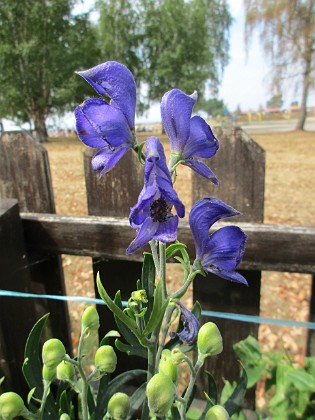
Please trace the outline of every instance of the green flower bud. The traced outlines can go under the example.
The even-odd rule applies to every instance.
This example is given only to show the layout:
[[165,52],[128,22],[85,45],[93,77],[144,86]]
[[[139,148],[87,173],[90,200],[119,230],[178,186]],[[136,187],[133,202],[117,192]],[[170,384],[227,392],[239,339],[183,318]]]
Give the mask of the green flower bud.
[[215,405],[209,409],[206,414],[205,419],[206,420],[228,420],[231,418],[230,417],[228,413],[224,407],[219,405]]
[[24,409],[24,403],[21,397],[17,394],[13,392],[5,392],[7,393],[3,393],[0,397],[0,413],[1,417],[5,420],[10,420],[20,415]]
[[115,371],[117,363],[117,357],[112,346],[106,345],[99,347],[96,352],[95,357],[95,367],[100,371],[106,373],[111,373]]
[[43,362],[49,370],[56,368],[59,363],[63,360],[66,354],[66,352],[65,348],[63,344],[60,340],[56,339],[50,339],[44,343],[42,351],[42,356]]
[[60,380],[71,382],[74,380],[75,374],[75,370],[74,365],[66,361],[62,361],[57,367],[56,374],[57,374],[57,378]]
[[151,415],[158,417],[162,417],[166,415],[172,406],[175,398],[175,388],[173,383],[169,377],[162,373],[156,373],[150,380],[147,385],[146,391],[148,399],[148,403]]
[[222,337],[218,328],[215,323],[209,322],[201,327],[199,331],[198,336],[197,343],[199,352],[203,355],[207,355],[212,356],[216,355],[222,352],[223,348]]
[[83,313],[82,318],[82,330],[88,328],[92,330],[98,330],[98,329],[100,325],[98,312],[94,306],[88,306]]
[[171,357],[174,364],[178,365],[182,363],[184,361],[185,357],[184,353],[178,348],[174,348],[171,353]]
[[145,290],[139,290],[132,292],[132,293],[130,298],[136,302],[146,303],[148,302],[147,295]]
[[71,418],[67,413],[63,413],[63,415],[62,413],[59,420],[71,420]]
[[56,378],[56,368],[52,369],[50,369],[45,365],[43,365],[42,374],[43,379],[48,382],[51,382],[55,380]]
[[112,419],[117,420],[122,420],[126,419],[129,413],[130,409],[130,402],[129,398],[126,394],[119,392],[113,395],[109,400],[107,410]]
[[171,353],[170,350],[166,349],[167,350],[163,350],[160,361],[159,366],[159,373],[163,373],[167,376],[174,382],[176,382],[178,377],[177,365],[174,363],[171,357]]

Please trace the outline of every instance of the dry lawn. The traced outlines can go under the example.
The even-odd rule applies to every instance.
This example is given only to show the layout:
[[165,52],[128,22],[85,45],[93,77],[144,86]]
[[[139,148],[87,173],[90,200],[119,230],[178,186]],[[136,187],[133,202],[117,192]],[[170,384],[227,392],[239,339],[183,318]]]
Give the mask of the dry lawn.
[[[315,189],[315,133],[307,132],[269,133],[263,134],[253,134],[252,136],[267,152],[265,204],[265,223],[276,223],[307,226],[315,226],[315,217],[313,204]],[[58,214],[79,215],[87,214],[82,154],[85,148],[77,138],[71,139],[53,139],[46,145],[49,155],[57,212]],[[293,319],[299,321],[307,321],[310,295],[311,278],[307,275],[283,273],[263,272],[261,299],[261,315],[265,317],[288,319]],[[287,349],[297,360],[301,360],[305,351],[306,331],[300,328],[278,327],[273,327],[264,324],[260,328],[260,339],[265,348],[271,350]],[[91,259],[71,256],[63,256],[68,295],[74,295],[93,296]],[[179,195],[187,206],[191,207],[191,200],[186,187],[189,183],[190,172],[181,167],[181,177],[188,182],[177,182]],[[76,303],[70,305],[71,316],[75,333],[73,336],[75,345],[82,307]],[[168,280],[172,283],[174,279],[173,272]]]

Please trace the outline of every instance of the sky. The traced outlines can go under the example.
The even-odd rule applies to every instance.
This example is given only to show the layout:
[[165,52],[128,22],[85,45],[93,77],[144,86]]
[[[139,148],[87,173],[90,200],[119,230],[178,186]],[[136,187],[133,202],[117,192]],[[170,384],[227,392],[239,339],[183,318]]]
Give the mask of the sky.
[[[258,109],[260,105],[265,106],[267,101],[273,95],[269,88],[270,72],[271,68],[264,55],[258,36],[254,36],[252,40],[247,55],[244,40],[244,24],[245,18],[243,0],[228,0],[228,2],[233,19],[233,23],[230,32],[230,60],[224,71],[223,75],[222,82],[219,88],[218,98],[223,100],[229,111],[234,111],[239,105],[242,111],[254,110]],[[160,122],[160,111],[159,104],[153,104],[148,112],[143,116],[135,118],[137,123]],[[73,114],[69,114],[64,118],[60,120],[56,118],[52,123],[63,125],[74,129],[75,125]],[[90,10],[93,0],[83,0],[77,8],[77,13]],[[284,97],[284,106],[289,106],[291,102],[297,98],[293,91],[286,90]],[[312,105],[315,104],[315,95],[313,91],[309,99],[308,103]],[[6,124],[5,129],[12,129]]]

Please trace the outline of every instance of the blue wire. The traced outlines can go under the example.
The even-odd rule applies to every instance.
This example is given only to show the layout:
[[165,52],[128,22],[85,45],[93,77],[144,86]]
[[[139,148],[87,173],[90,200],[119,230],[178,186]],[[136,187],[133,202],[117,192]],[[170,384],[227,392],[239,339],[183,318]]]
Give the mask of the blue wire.
[[[281,326],[285,326],[307,328],[311,330],[315,330],[315,322],[302,322],[291,320],[284,320],[269,318],[262,317],[250,315],[220,312],[214,311],[209,311],[205,310],[201,312],[203,316],[210,317],[228,319],[236,321],[247,322],[261,324],[267,324]],[[51,299],[63,301],[78,302],[83,302],[99,304],[104,305],[105,303],[100,299],[83,297],[79,296],[69,296],[55,295],[41,294],[41,295],[29,293],[24,293],[4,290],[0,290],[0,297],[34,298],[45,299]],[[122,301],[122,306],[127,306],[127,301]]]

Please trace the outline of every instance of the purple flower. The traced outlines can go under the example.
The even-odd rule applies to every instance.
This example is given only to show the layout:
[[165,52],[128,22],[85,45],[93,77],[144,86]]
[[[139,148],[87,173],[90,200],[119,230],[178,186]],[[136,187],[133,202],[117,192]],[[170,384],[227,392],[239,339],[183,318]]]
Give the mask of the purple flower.
[[209,229],[215,222],[223,218],[234,216],[240,214],[235,209],[229,206],[222,201],[212,197],[206,197],[200,200],[193,206],[189,217],[189,221],[196,248],[196,260],[199,260],[203,270],[213,273],[220,277],[247,285],[247,282],[244,277],[235,271],[243,256],[245,243],[247,236],[239,227],[233,226],[227,226],[219,229],[209,236]]
[[189,167],[201,175],[212,181],[214,184],[218,185],[218,180],[210,168],[196,158],[209,158],[214,156],[219,147],[218,141],[213,134],[211,129],[204,119],[198,116],[191,117],[192,111],[197,99],[197,91],[191,95],[187,95],[179,89],[174,89],[164,94],[161,103],[161,111],[162,121],[171,143],[171,161],[172,167],[180,162]]
[[87,100],[81,105],[76,108],[75,112],[77,133],[82,142],[93,148],[100,148],[93,158],[92,163],[93,170],[97,171],[101,171],[100,175],[109,171],[132,146],[134,137],[136,98],[136,85],[132,73],[123,65],[117,62],[109,61],[87,70],[77,73],[81,76],[95,89],[98,94],[111,99],[110,103],[100,98],[91,98]]
[[186,308],[179,301],[178,304],[181,309],[181,319],[184,326],[183,330],[178,333],[172,332],[169,333],[171,338],[175,338],[177,336],[181,342],[186,344],[191,345],[195,343],[197,339],[199,330],[200,328],[200,324],[198,320],[191,311]]
[[[144,186],[139,196],[137,204],[131,210],[129,218],[131,226],[139,230],[137,236],[127,249],[126,253],[129,254],[139,249],[153,239],[163,242],[171,242],[175,241],[177,236],[178,216],[182,218],[185,214],[185,209],[173,187],[170,173],[167,167],[163,148],[158,138],[152,137],[146,141],[146,158],[144,172]],[[171,210],[174,205],[177,215],[172,214]]]

